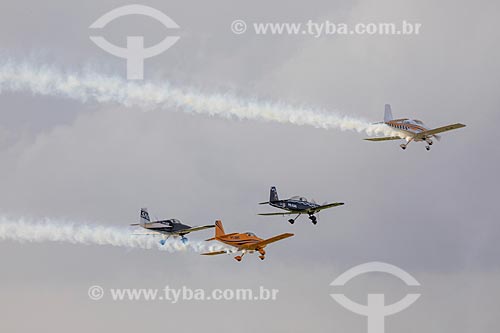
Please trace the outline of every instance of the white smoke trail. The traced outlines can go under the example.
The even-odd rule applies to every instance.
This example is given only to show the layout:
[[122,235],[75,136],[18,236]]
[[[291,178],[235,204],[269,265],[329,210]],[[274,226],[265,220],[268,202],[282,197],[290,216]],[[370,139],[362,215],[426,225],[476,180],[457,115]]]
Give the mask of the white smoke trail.
[[210,245],[204,242],[190,240],[185,244],[177,240],[169,240],[163,246],[159,242],[160,238],[146,235],[133,235],[130,229],[107,226],[56,222],[46,219],[39,222],[32,222],[21,219],[16,221],[2,217],[0,220],[0,241],[9,240],[20,242],[62,242],[74,244],[91,245],[106,245],[130,248],[147,249],[155,249],[168,252],[193,251],[198,253],[224,250],[228,252],[232,250],[220,245]]
[[182,89],[171,86],[168,82],[160,83],[136,82],[128,81],[118,77],[111,77],[88,71],[84,73],[68,73],[46,66],[37,66],[26,63],[21,64],[9,61],[0,63],[0,92],[4,91],[21,92],[27,91],[37,95],[60,96],[84,102],[89,101],[95,101],[99,103],[116,103],[128,107],[138,107],[147,110],[174,108],[189,112],[227,118],[235,118],[243,120],[253,120],[270,121],[298,125],[306,125],[318,128],[348,130],[366,133],[370,135],[380,134],[387,135],[396,134],[390,127],[383,125],[372,125],[366,121],[318,109],[293,107],[282,103],[275,103],[241,99],[233,95],[225,94],[206,94],[191,88]]

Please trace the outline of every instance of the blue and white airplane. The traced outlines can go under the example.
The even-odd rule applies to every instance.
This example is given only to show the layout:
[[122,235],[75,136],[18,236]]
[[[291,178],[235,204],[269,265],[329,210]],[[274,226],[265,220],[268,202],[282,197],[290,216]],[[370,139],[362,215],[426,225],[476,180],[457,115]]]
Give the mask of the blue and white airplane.
[[345,205],[342,202],[328,203],[321,205],[318,204],[313,201],[308,201],[305,197],[296,196],[286,199],[280,200],[277,192],[276,187],[272,186],[270,190],[270,197],[269,201],[258,203],[261,204],[268,204],[274,207],[285,210],[288,212],[265,213],[258,214],[264,216],[282,215],[280,216],[298,214],[295,218],[287,220],[289,223],[293,224],[298,217],[303,214],[308,214],[310,219],[314,225],[317,223],[317,219],[314,214],[318,213],[322,210],[342,205]]
[[183,224],[177,219],[160,220],[156,221],[151,221],[148,213],[147,208],[142,208],[140,214],[140,220],[138,224],[131,224],[131,226],[139,226],[151,232],[143,233],[137,233],[133,235],[147,235],[158,236],[162,237],[159,244],[164,245],[169,237],[173,236],[174,237],[181,237],[181,242],[186,243],[188,239],[184,236],[190,233],[197,231],[215,227],[215,225],[209,225],[193,227]]

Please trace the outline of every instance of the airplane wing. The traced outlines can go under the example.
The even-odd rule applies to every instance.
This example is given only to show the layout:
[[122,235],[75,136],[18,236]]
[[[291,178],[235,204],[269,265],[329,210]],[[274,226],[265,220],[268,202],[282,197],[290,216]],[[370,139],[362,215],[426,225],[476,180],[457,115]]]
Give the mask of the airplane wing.
[[322,205],[318,207],[314,208],[314,211],[319,211],[321,210],[330,208],[343,205],[345,204],[341,202],[337,202],[335,203],[331,203]]
[[465,127],[466,125],[458,123],[450,125],[449,125],[433,129],[427,131],[421,132],[416,135],[418,139],[444,132],[460,128]]
[[157,232],[146,232],[142,233],[134,233],[130,235],[137,236],[142,236],[146,235],[153,236],[161,236],[164,234]]
[[398,140],[402,138],[398,136],[392,136],[390,137],[382,137],[366,138],[363,140],[372,141],[381,141],[394,140]]
[[225,254],[228,252],[224,251],[215,251],[217,252],[213,252],[201,253],[201,255],[214,255]]
[[204,226],[200,226],[192,227],[188,229],[184,229],[179,231],[178,233],[181,233],[186,234],[192,232],[198,231],[210,228],[214,228],[216,226],[214,225],[206,225]]
[[280,240],[294,236],[294,234],[290,233],[285,233],[280,235],[279,235],[262,241],[255,244],[256,247],[259,247],[264,246],[268,244],[276,242]]
[[280,215],[282,216],[287,215],[298,214],[298,212],[279,212],[275,213],[260,213],[257,215],[264,216],[276,216]]

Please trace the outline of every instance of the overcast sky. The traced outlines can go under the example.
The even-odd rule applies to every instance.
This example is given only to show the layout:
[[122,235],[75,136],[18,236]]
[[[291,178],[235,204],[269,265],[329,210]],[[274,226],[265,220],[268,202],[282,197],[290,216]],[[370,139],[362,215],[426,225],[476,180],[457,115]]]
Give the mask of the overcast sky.
[[[375,122],[383,119],[384,103],[391,103],[394,116],[421,119],[431,128],[461,121],[468,127],[447,133],[427,153],[422,143],[413,143],[403,152],[396,142],[363,142],[364,134],[266,122],[233,120],[185,113],[173,109],[144,112],[138,108],[3,91],[0,96],[0,213],[11,218],[50,218],[124,227],[137,221],[140,207],[147,206],[155,218],[177,218],[193,226],[223,220],[227,232],[253,231],[264,239],[288,231],[296,236],[269,246],[265,262],[250,254],[239,264],[230,256],[203,257],[195,253],[174,253],[58,243],[0,243],[1,272],[0,282],[0,330],[12,332],[41,331],[67,332],[112,331],[132,332],[157,330],[241,332],[268,331],[366,332],[366,318],[347,311],[330,298],[330,282],[350,267],[374,260],[394,264],[411,273],[420,283],[421,298],[407,310],[386,319],[386,332],[473,332],[498,330],[500,260],[498,198],[498,140],[500,68],[498,1],[486,0],[473,3],[462,1],[310,1],[301,3],[258,1],[247,2],[221,1],[140,1],[169,15],[179,26],[180,41],[166,52],[145,62],[145,80],[162,80],[208,93],[231,93],[246,98],[312,106]],[[127,1],[41,1],[0,2],[0,57],[77,71],[90,67],[125,78],[126,62],[102,51],[89,40],[89,25],[103,14]],[[92,284],[110,288],[161,288],[165,286],[197,288],[280,288],[275,302],[114,302],[108,298],[96,302],[89,299],[86,291]],[[235,36],[229,27],[234,19],[256,22],[388,22],[421,22],[421,34],[414,36],[257,36],[250,32]],[[291,225],[283,218],[256,216],[273,208],[256,205],[268,199],[270,186],[275,184],[281,197],[302,195],[320,202],[341,200],[346,205],[322,212],[315,227],[306,217]],[[146,17],[123,17],[104,29],[106,39],[123,46],[127,35],[144,35],[148,46],[175,32]],[[344,291],[362,304],[373,290],[386,293],[387,300],[398,301],[410,290],[392,276],[376,274],[355,279]],[[190,235],[193,241],[212,237],[212,230]]]

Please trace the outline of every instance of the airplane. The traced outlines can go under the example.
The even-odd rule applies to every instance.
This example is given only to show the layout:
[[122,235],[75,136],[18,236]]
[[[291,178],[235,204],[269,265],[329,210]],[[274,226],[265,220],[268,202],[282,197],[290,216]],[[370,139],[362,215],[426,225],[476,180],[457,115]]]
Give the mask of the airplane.
[[282,209],[289,212],[266,213],[262,213],[257,215],[266,216],[280,215],[282,216],[286,215],[299,214],[294,218],[287,221],[292,224],[293,224],[298,217],[303,214],[308,214],[310,219],[314,225],[317,223],[317,219],[314,214],[318,213],[322,210],[342,205],[345,204],[341,202],[329,203],[321,205],[314,202],[309,202],[305,197],[295,196],[288,199],[280,200],[277,192],[276,187],[272,186],[270,190],[270,198],[268,202],[264,202],[258,203],[261,205],[268,204],[274,207]]
[[188,240],[184,235],[197,231],[215,227],[214,225],[209,225],[193,227],[183,224],[177,219],[160,220],[156,221],[151,221],[149,215],[147,208],[141,208],[140,215],[140,222],[137,224],[131,224],[131,226],[140,226],[145,229],[153,232],[149,233],[145,233],[133,234],[136,235],[146,235],[161,236],[164,238],[160,240],[160,245],[164,245],[170,236],[177,237],[181,237],[181,241],[185,244]]
[[404,150],[406,149],[408,144],[413,141],[418,142],[426,141],[427,145],[425,147],[428,152],[433,142],[432,137],[440,141],[440,137],[436,134],[460,128],[465,127],[466,125],[459,123],[448,125],[433,129],[429,129],[425,127],[422,121],[414,119],[400,118],[402,119],[393,119],[392,112],[390,104],[385,104],[385,108],[384,121],[374,124],[384,124],[389,126],[397,132],[396,136],[384,137],[376,137],[363,139],[370,141],[380,141],[406,139],[406,143],[403,143],[399,146]]
[[[260,252],[259,258],[264,261],[266,252],[265,252],[264,248],[269,244],[295,235],[291,233],[285,233],[265,240],[256,236],[255,234],[250,232],[240,233],[234,233],[226,234],[221,221],[217,220],[215,224],[215,237],[205,240],[208,241],[216,240],[223,243],[237,248],[237,251],[241,251],[242,255],[237,255],[234,259],[240,262],[246,253],[253,253],[256,251]],[[228,253],[228,251],[222,251],[202,253],[202,255],[216,255]]]

